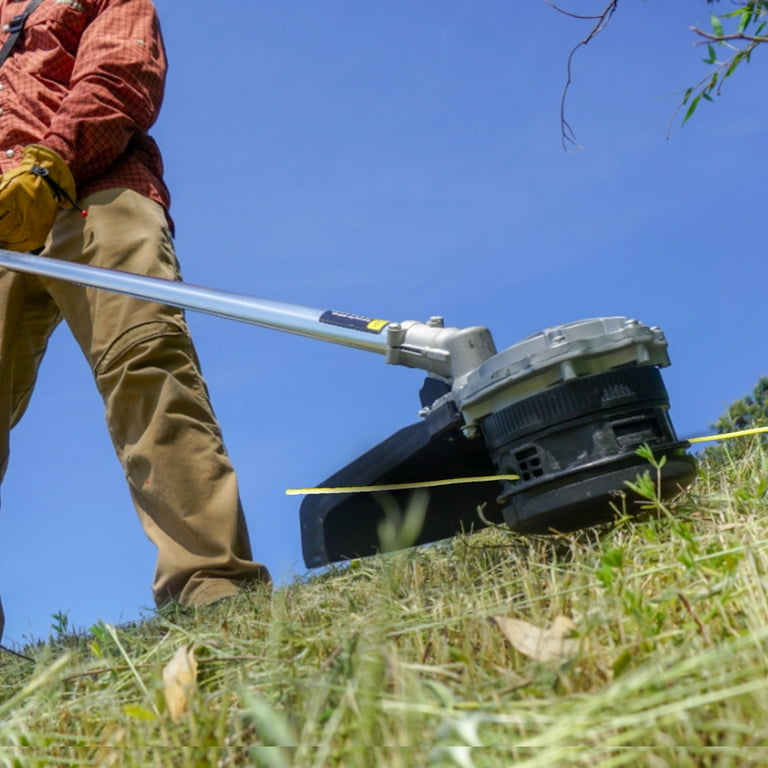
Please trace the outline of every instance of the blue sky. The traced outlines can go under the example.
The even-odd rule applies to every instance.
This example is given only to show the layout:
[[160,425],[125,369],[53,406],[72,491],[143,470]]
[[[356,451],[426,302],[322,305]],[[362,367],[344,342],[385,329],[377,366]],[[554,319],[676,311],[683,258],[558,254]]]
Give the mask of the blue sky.
[[[767,114],[763,52],[689,123],[666,132],[681,92],[707,72],[688,26],[707,23],[708,7],[702,0],[624,1],[608,29],[577,56],[567,115],[584,149],[565,153],[560,144],[559,105],[568,50],[589,31],[586,23],[560,16],[541,0],[396,0],[382,5],[349,0],[211,4],[195,0],[157,0],[171,64],[164,111],[153,133],[164,150],[180,259],[187,282],[288,302],[400,320],[445,316],[449,326],[487,325],[501,349],[547,326],[602,315],[629,315],[666,331],[673,365],[664,371],[674,425],[681,436],[702,435],[731,401],[747,393],[768,369],[764,331],[765,254],[758,242],[765,217],[763,146]],[[133,620],[150,609],[154,550],[140,529],[103,423],[102,407],[86,365],[65,327],[55,333],[28,415],[15,431],[0,515],[0,589],[7,616],[5,644],[48,636],[55,611],[67,612],[74,627]],[[298,524],[299,499],[283,495],[286,488],[314,485],[391,433],[417,419],[420,373],[386,365],[380,356],[202,315],[188,316],[226,442],[238,472],[255,552],[281,584],[303,573]]]

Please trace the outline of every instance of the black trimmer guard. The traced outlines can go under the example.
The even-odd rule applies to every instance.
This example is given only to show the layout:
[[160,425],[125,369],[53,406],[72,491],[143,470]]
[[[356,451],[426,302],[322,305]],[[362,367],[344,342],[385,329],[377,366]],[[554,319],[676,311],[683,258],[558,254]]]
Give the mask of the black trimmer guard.
[[[452,404],[446,404],[423,420],[403,428],[358,458],[322,483],[320,487],[338,487],[412,483],[461,477],[492,475],[497,473],[482,438],[467,439],[461,432],[462,419]],[[299,508],[303,554],[307,567],[315,567],[334,562],[372,555],[380,552],[379,527],[386,517],[380,501],[380,492],[308,496]],[[497,482],[430,487],[424,525],[415,544],[422,544],[450,537],[463,530],[468,531],[486,526],[476,510],[485,503],[484,517],[498,523],[504,522],[497,499],[500,489]],[[409,490],[387,491],[401,510],[406,511],[413,492]]]

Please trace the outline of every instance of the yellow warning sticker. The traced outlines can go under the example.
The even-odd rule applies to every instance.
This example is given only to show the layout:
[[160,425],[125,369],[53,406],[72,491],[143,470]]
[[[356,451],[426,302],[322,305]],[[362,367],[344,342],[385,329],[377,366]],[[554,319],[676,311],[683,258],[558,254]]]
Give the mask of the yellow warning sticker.
[[323,323],[365,332],[379,334],[388,325],[390,321],[379,319],[375,319],[360,315],[332,310],[327,310],[320,315],[319,321]]

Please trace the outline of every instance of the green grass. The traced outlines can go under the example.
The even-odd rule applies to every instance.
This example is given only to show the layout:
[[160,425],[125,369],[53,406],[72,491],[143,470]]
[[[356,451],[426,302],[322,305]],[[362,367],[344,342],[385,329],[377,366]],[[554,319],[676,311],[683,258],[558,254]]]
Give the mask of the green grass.
[[[31,661],[5,654],[0,659],[0,766],[270,766],[279,767],[469,766],[755,766],[768,764],[768,519],[766,515],[768,454],[756,440],[744,454],[704,461],[698,484],[668,508],[657,503],[651,516],[563,537],[522,538],[501,528],[355,563],[269,593],[257,590],[199,612],[178,611],[129,626],[97,625],[86,633],[60,632],[54,640],[20,649]],[[544,629],[558,616],[568,617],[576,627],[566,656],[545,662],[516,650],[493,617],[511,617]],[[194,647],[198,685],[186,712],[173,721],[164,697],[163,669],[177,650],[187,644]]]

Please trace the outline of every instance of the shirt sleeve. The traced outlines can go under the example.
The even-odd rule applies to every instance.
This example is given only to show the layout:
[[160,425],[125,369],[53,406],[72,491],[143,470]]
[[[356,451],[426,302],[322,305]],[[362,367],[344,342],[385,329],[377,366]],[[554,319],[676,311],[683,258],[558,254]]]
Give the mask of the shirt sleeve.
[[96,0],[94,17],[85,29],[78,48],[70,82],[70,88],[63,100],[42,142],[59,153],[68,164],[78,185],[94,180],[123,155],[134,137],[147,132],[156,119],[163,99],[167,62],[158,19],[151,0]]

